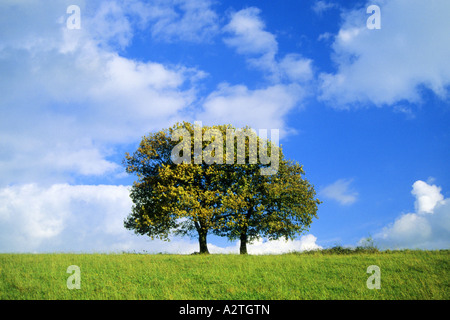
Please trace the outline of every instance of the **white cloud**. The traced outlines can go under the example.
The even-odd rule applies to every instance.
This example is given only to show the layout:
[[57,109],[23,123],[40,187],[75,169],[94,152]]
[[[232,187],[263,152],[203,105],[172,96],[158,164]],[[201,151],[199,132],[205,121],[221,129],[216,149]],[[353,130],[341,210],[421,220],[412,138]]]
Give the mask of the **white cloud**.
[[416,198],[415,204],[416,212],[403,214],[399,217],[391,224],[385,227],[378,233],[374,237],[375,243],[382,248],[397,249],[402,249],[406,248],[415,249],[448,249],[450,246],[450,199],[445,199],[440,192],[441,189],[435,185],[430,185],[422,181],[418,180],[413,185],[412,193]]
[[219,29],[218,24],[219,18],[213,7],[213,1],[207,0],[163,0],[150,3],[137,2],[132,5],[133,9],[140,14],[145,24],[149,24],[152,36],[157,39],[168,41],[183,41],[194,42],[209,41],[218,33]]
[[117,171],[120,165],[104,159],[105,154],[102,154],[96,147],[80,148],[73,149],[73,144],[71,147],[67,146],[59,146],[47,152],[42,159],[42,165],[46,167],[52,167],[53,170],[58,171],[63,171],[77,172],[82,175],[86,176],[91,175],[102,175]]
[[[49,186],[45,186],[34,184],[5,187],[0,189],[0,252],[111,252],[130,251],[156,253],[160,252],[188,254],[199,250],[197,241],[191,241],[176,237],[169,242],[157,240],[150,241],[148,237],[135,235],[132,231],[125,229],[123,225],[123,220],[130,212],[132,203],[129,194],[129,186],[101,185],[79,185],[57,184]],[[289,241],[280,240],[274,241],[266,241],[260,240],[248,246],[249,254],[282,253],[293,251],[320,249],[313,235],[306,235],[297,240]],[[221,247],[210,243],[208,246],[211,253],[239,253],[239,243],[228,247]]]
[[279,66],[283,74],[285,74],[288,79],[294,82],[305,82],[310,80],[313,78],[312,61],[311,59],[306,59],[297,54],[288,54],[280,61]]
[[325,33],[320,34],[317,39],[319,41],[327,41],[334,36],[333,35],[333,34],[329,32],[325,32]]
[[[294,252],[299,252],[322,249],[322,247],[316,244],[317,238],[311,234],[300,236],[300,239],[290,240],[279,239],[270,241],[262,239],[257,240],[252,243],[247,245],[247,250],[248,254],[280,254]],[[234,245],[226,247],[220,247],[212,244],[208,244],[209,251],[210,253],[233,254],[238,254],[240,249],[240,243],[237,241]]]
[[209,0],[162,0],[144,1],[138,0],[116,1],[98,1],[89,1],[80,5],[84,13],[94,13],[93,17],[83,23],[83,28],[89,29],[94,39],[103,46],[111,46],[123,49],[130,44],[134,35],[134,30],[144,30],[151,37],[156,40],[171,42],[175,41],[188,42],[199,42],[210,41],[219,31],[218,23],[219,19],[213,8],[214,2]]
[[180,253],[187,254],[198,250],[198,242],[175,237],[169,242],[158,240],[151,241],[148,237],[136,235],[131,231],[124,228],[123,221],[130,212],[132,203],[129,194],[129,186],[103,185],[78,185],[58,184],[47,186],[32,184],[0,188],[0,252],[119,252]]
[[249,66],[263,71],[269,84],[260,86],[254,90],[244,85],[231,85],[227,83],[220,84],[217,89],[206,97],[202,105],[203,111],[196,117],[206,123],[213,121],[229,122],[238,127],[248,125],[254,128],[280,129],[282,134],[296,132],[291,128],[287,128],[285,124],[286,116],[296,107],[300,107],[307,94],[307,82],[313,77],[312,60],[304,58],[299,54],[290,53],[286,55],[279,61],[277,60],[278,44],[275,35],[265,30],[266,26],[260,15],[262,10],[254,7],[250,7],[231,14],[230,21],[223,29],[225,35],[224,42],[244,56]]
[[288,54],[279,62],[276,57],[278,50],[278,44],[275,35],[265,30],[266,26],[260,16],[261,10],[255,7],[251,7],[239,11],[232,14],[230,21],[222,30],[226,33],[231,35],[223,39],[228,46],[235,48],[238,53],[246,56],[247,63],[251,66],[264,71],[269,79],[277,83],[286,79],[292,82],[304,82],[311,79],[313,73],[312,68],[312,60],[304,58],[299,54]]
[[337,3],[329,2],[321,0],[318,0],[313,4],[312,9],[316,14],[320,15],[324,13],[324,12],[334,8],[338,7]]
[[287,133],[290,129],[285,127],[285,116],[301,101],[305,94],[302,88],[296,84],[288,85],[277,85],[269,86],[265,88],[252,90],[243,85],[239,85],[231,86],[227,84],[222,84],[218,89],[210,94],[205,100],[203,104],[204,111],[198,115],[198,118],[206,123],[210,122],[212,123],[223,122],[230,123],[238,127],[242,127],[248,125],[255,129],[281,129],[282,133]]
[[443,202],[444,198],[441,192],[441,188],[434,185],[430,185],[424,181],[418,180],[413,185],[413,189],[411,192],[416,198],[415,204],[415,208],[417,213],[433,213],[434,208],[439,204]]
[[88,30],[92,39],[102,46],[112,46],[122,49],[128,46],[133,36],[133,32],[131,22],[126,15],[128,13],[124,7],[115,1],[107,1],[98,3],[98,7],[95,7],[95,13],[92,18],[84,19],[84,13],[82,16],[82,28]]
[[1,222],[0,251],[7,252],[60,251],[104,250],[120,243],[127,238],[123,223],[123,219],[130,210],[131,204],[128,187],[100,185],[96,186],[80,185],[74,186],[63,184],[53,185],[49,187],[40,186],[35,184],[19,185],[0,189],[0,218]]
[[333,56],[337,69],[336,73],[324,73],[320,75],[321,85],[321,99],[338,108],[347,107],[360,104],[393,105],[404,102],[421,103],[421,90],[425,88],[429,89],[442,99],[446,99],[449,93],[448,88],[450,84],[450,66],[447,61],[450,54],[450,44],[447,31],[450,27],[450,21],[447,14],[450,9],[450,2],[443,0],[437,0],[431,5],[427,2],[417,0],[413,1],[392,0],[378,2],[381,12],[381,30],[369,30],[366,26],[367,14],[366,9],[372,2],[356,10],[345,11],[342,15],[343,23],[332,46],[334,52]]
[[[273,83],[261,88],[251,89],[244,85],[221,85],[204,99],[198,98],[198,82],[206,75],[203,71],[181,65],[167,65],[152,61],[136,61],[122,56],[117,53],[131,43],[136,29],[154,28],[167,10],[177,11],[177,18],[168,19],[176,24],[185,20],[184,14],[192,16],[187,21],[203,15],[201,8],[211,8],[211,3],[200,1],[188,2],[182,1],[145,3],[133,0],[126,2],[80,2],[82,21],[80,30],[68,30],[65,24],[67,6],[58,2],[46,3],[44,11],[39,1],[25,1],[12,9],[12,1],[0,4],[3,29],[0,33],[4,40],[0,46],[0,71],[7,76],[0,78],[0,107],[4,114],[0,121],[0,149],[3,153],[0,162],[1,185],[41,180],[52,184],[79,175],[102,175],[116,173],[121,168],[110,159],[116,146],[136,141],[146,132],[168,126],[179,120],[227,121],[239,126],[250,125],[257,128],[280,129],[285,133],[293,130],[284,127],[286,114],[301,104],[307,90],[296,84],[306,81],[312,77],[311,61],[296,54],[286,55],[280,63],[273,61],[278,79],[288,80],[289,84]],[[275,37],[265,30],[256,8],[236,13],[228,28],[246,40],[242,50],[265,56],[274,54],[278,48]],[[173,29],[182,32],[189,30],[179,25]],[[23,15],[29,28],[24,28]],[[169,39],[178,38],[173,33]],[[197,25],[200,29],[209,27]]]
[[260,240],[248,246],[248,254],[273,254],[286,253],[296,251],[298,252],[323,249],[322,247],[316,244],[317,238],[311,234],[303,236],[297,240],[286,241],[282,239],[278,240],[268,241],[264,241]]
[[143,62],[125,58],[114,51],[116,47],[124,47],[130,43],[134,24],[129,20],[127,7],[116,2],[98,2],[80,3],[82,14],[81,30],[70,30],[65,27],[65,3],[51,2],[45,4],[35,1],[25,1],[20,3],[4,2],[0,4],[0,34],[3,40],[0,45],[0,72],[5,76],[0,78],[0,107],[2,114],[0,121],[0,140],[2,185],[47,179],[57,181],[72,175],[102,175],[117,171],[120,167],[108,159],[114,152],[112,145],[133,142],[149,131],[171,124],[175,118],[183,117],[183,111],[196,99],[195,83],[204,76],[204,72],[183,66],[169,66],[151,61]]
[[353,179],[340,179],[320,190],[320,194],[325,197],[336,201],[343,205],[349,205],[354,203],[357,199],[358,193],[350,188],[350,184],[352,183]]
[[232,47],[235,47],[238,53],[243,54],[268,55],[274,55],[278,50],[278,44],[273,34],[264,30],[265,24],[259,16],[261,11],[257,8],[252,7],[238,11],[233,14],[229,23],[229,24],[224,27],[224,31],[234,34],[233,36],[224,39],[225,43]]

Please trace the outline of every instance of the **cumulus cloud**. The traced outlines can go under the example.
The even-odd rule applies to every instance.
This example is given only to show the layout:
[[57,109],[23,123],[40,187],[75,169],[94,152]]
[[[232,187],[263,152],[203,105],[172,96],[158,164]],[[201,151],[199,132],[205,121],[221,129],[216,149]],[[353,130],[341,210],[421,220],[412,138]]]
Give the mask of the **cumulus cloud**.
[[260,12],[261,12],[259,8],[252,7],[238,11],[233,14],[230,23],[224,27],[224,31],[234,34],[233,36],[224,39],[225,43],[232,47],[235,47],[238,53],[244,54],[269,55],[273,56],[278,50],[278,44],[273,34],[264,30],[265,28],[265,24],[259,16]]
[[313,77],[312,60],[304,58],[297,54],[291,54],[286,55],[279,63],[279,67],[281,71],[290,81],[295,82],[299,82],[303,83],[312,79]]
[[396,249],[402,249],[406,248],[415,249],[448,249],[450,246],[450,199],[445,199],[440,192],[441,188],[435,185],[431,185],[423,181],[419,180],[413,184],[412,194],[416,199],[415,204],[416,212],[403,214],[399,217],[391,224],[385,227],[378,233],[374,237],[376,244],[383,248]]
[[218,85],[217,89],[210,93],[204,100],[202,104],[202,111],[196,116],[205,123],[223,121],[229,122],[238,127],[248,125],[254,128],[279,129],[282,135],[296,132],[292,128],[288,128],[285,123],[286,117],[294,108],[301,107],[303,102],[307,95],[307,82],[313,78],[312,60],[308,59],[297,53],[290,53],[279,59],[276,56],[278,52],[278,43],[275,35],[267,31],[265,23],[260,16],[261,10],[255,7],[250,7],[231,14],[229,23],[223,27],[225,44],[234,49],[245,58],[248,65],[263,72],[268,83],[253,89],[241,84],[232,85],[225,82]]
[[[100,2],[96,8],[95,6],[95,14],[90,18],[84,19],[84,14],[83,15],[82,24],[83,22],[82,30],[89,30],[90,36],[94,40],[100,45],[104,47],[107,46],[123,49],[129,45],[133,36],[133,28],[131,20],[127,18],[126,14],[130,11],[125,9],[125,8],[115,1],[109,1],[107,2]],[[82,9],[89,8],[85,4]],[[82,11],[83,14],[85,10]]]
[[249,65],[265,72],[267,78],[275,82],[286,80],[293,82],[305,82],[311,79],[313,74],[312,67],[312,60],[303,57],[299,54],[289,53],[279,61],[276,56],[278,52],[278,43],[275,35],[265,30],[266,26],[263,20],[260,16],[261,10],[255,7],[251,7],[239,11],[232,14],[230,21],[222,30],[229,35],[224,38],[224,42],[229,46],[234,48],[240,54],[245,56]]
[[313,234],[309,234],[303,236],[297,240],[286,241],[282,239],[270,241],[266,241],[260,240],[256,242],[251,244],[248,248],[248,252],[251,254],[272,254],[285,253],[297,251],[300,252],[305,251],[318,250],[323,248],[315,243],[317,239]]
[[35,184],[23,185],[0,188],[0,252],[107,252],[121,252],[176,253],[187,254],[198,250],[198,242],[176,237],[169,242],[158,240],[151,241],[148,237],[136,235],[131,231],[124,228],[123,221],[131,209],[132,202],[129,196],[129,187],[120,185],[78,185],[58,184],[47,186]]
[[325,197],[334,200],[343,205],[351,205],[356,201],[358,197],[358,193],[352,189],[351,189],[350,185],[353,180],[351,179],[339,179],[320,190],[320,194]]
[[[247,245],[247,250],[249,254],[278,254],[294,252],[299,252],[315,250],[319,250],[324,249],[316,243],[317,238],[311,234],[300,236],[300,239],[290,240],[286,240],[282,239],[267,241],[269,240],[261,239],[257,240],[252,243]],[[240,243],[238,242],[231,246],[225,247],[221,247],[214,245],[208,244],[210,253],[233,254],[239,253],[239,249]]]
[[93,14],[93,18],[83,22],[83,28],[90,29],[93,37],[103,45],[110,45],[122,49],[129,45],[134,35],[134,30],[146,30],[149,36],[158,41],[171,42],[177,41],[198,43],[211,40],[219,31],[218,23],[219,19],[213,8],[214,2],[209,0],[162,0],[144,1],[138,0],[116,1],[84,1],[79,4],[82,10]]
[[319,0],[313,3],[312,9],[316,14],[321,15],[325,12],[331,9],[338,7],[338,4],[334,2],[329,2],[321,0]]
[[272,57],[267,61],[274,64],[278,80],[254,90],[244,85],[221,84],[204,98],[198,97],[199,81],[207,75],[204,71],[181,65],[169,65],[154,61],[140,61],[121,56],[120,52],[130,45],[137,31],[150,31],[156,37],[170,41],[185,39],[183,32],[197,34],[199,40],[207,36],[199,30],[215,31],[217,20],[210,1],[160,1],[146,2],[131,0],[126,2],[110,1],[79,1],[82,20],[80,30],[66,29],[66,9],[70,2],[49,1],[44,4],[39,1],[1,2],[0,9],[0,71],[5,76],[0,78],[0,107],[3,112],[0,121],[0,163],[1,185],[39,181],[54,183],[80,176],[100,176],[117,173],[120,168],[113,160],[115,148],[137,141],[146,132],[169,126],[180,120],[193,120],[230,122],[238,126],[249,125],[259,128],[280,129],[284,132],[294,132],[288,128],[284,128],[286,115],[301,103],[307,91],[300,85],[312,77],[312,61],[297,54],[288,54],[278,62],[272,59],[277,51],[277,43],[274,35],[265,30],[257,8],[241,11],[235,14],[225,29],[231,36],[226,41],[245,55],[257,55],[248,58]]
[[143,24],[149,25],[152,36],[157,39],[170,42],[174,41],[193,42],[209,41],[219,32],[219,28],[218,24],[219,18],[213,8],[214,2],[209,0],[165,0],[161,1],[154,1],[150,3],[135,1],[129,6],[141,16]]
[[441,193],[441,188],[435,185],[430,185],[424,181],[418,180],[413,184],[413,188],[411,192],[416,198],[415,204],[415,208],[417,213],[433,213],[434,208],[439,204],[442,204],[444,199],[443,195]]
[[[123,225],[123,220],[130,211],[132,203],[129,194],[129,186],[101,185],[79,185],[57,184],[49,186],[45,186],[33,184],[0,188],[0,252],[119,252],[123,251],[156,253],[161,252],[187,254],[198,251],[198,241],[175,237],[169,242],[154,240],[150,241],[149,237],[135,235],[132,231],[125,229]],[[280,240],[274,241],[265,241],[261,240],[249,245],[248,250],[250,254],[279,253],[319,249],[314,235],[306,235],[297,240],[289,241]],[[210,253],[239,253],[239,243],[225,248],[209,243]]]
[[450,10],[450,2],[443,0],[437,0],[431,5],[427,2],[416,0],[412,1],[391,0],[387,1],[377,1],[381,11],[381,30],[369,30],[366,26],[366,21],[369,16],[365,9],[374,2],[367,2],[365,6],[342,13],[343,22],[332,46],[336,72],[320,74],[320,98],[339,108],[346,108],[360,104],[372,104],[376,106],[393,105],[404,102],[420,103],[423,88],[428,89],[442,99],[447,99],[449,95],[448,87],[450,83],[450,66],[448,62],[450,47],[447,31],[450,27],[450,21],[446,13]]
[[67,17],[65,3],[56,1],[43,3],[38,1],[8,2],[0,3],[0,71],[4,76],[0,78],[0,107],[3,112],[0,121],[0,148],[2,152],[0,171],[3,185],[25,182],[52,177],[58,182],[71,175],[102,175],[117,171],[119,166],[107,158],[114,154],[113,145],[133,142],[147,132],[172,123],[175,118],[182,117],[184,110],[196,99],[195,82],[204,77],[204,72],[178,65],[169,66],[153,61],[138,61],[120,56],[117,51],[131,43],[136,22],[132,19],[137,13],[129,8],[139,2],[80,2],[82,17],[81,30],[66,29],[65,21]]
[[96,186],[82,185],[73,186],[66,184],[59,184],[46,187],[33,184],[8,187],[0,189],[0,218],[1,224],[0,231],[0,252],[64,251],[103,250],[117,246],[123,246],[123,241],[128,239],[123,224],[123,217],[131,209],[128,187],[101,185]]
[[241,127],[248,125],[255,129],[281,129],[281,134],[288,133],[290,129],[285,127],[285,115],[296,106],[301,101],[305,94],[303,89],[299,86],[295,84],[287,85],[276,85],[270,86],[260,89],[250,89],[244,85],[231,85],[224,83],[218,87],[218,89],[207,96],[203,104],[203,112],[199,113],[198,118],[203,120],[206,123],[228,122],[233,124],[237,127]]

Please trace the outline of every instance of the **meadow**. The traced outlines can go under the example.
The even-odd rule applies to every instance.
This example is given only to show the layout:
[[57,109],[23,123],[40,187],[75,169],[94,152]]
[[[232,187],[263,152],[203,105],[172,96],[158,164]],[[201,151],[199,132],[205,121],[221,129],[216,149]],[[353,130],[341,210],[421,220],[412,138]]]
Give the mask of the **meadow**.
[[[362,252],[334,252],[330,251],[273,255],[215,255],[131,254],[127,253],[115,254],[0,254],[0,300],[33,300],[37,299],[52,300],[107,300],[116,299],[135,300],[139,299],[154,300],[222,300],[301,300],[305,299],[362,300],[408,300],[412,299],[445,300],[450,299],[449,264],[450,250],[429,251],[408,250],[404,251]],[[368,289],[366,282],[371,275],[366,270],[371,264],[380,267],[380,289]],[[73,264],[80,268],[80,289],[68,289],[67,280],[71,275],[66,269]]]

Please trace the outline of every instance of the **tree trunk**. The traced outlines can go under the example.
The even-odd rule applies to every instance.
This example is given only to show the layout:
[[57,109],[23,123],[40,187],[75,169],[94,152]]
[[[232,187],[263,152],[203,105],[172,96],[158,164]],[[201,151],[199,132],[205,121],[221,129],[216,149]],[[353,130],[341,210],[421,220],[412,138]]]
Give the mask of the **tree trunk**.
[[199,240],[200,254],[209,254],[208,248],[207,245],[207,232],[199,232]]
[[201,254],[209,254],[208,248],[207,245],[207,233],[208,231],[203,229],[201,223],[194,221],[194,224],[196,229],[198,233],[199,247],[200,251],[198,252]]
[[[240,254],[247,254],[247,244],[248,236],[247,238],[248,225],[245,225],[242,229],[240,235]],[[250,207],[246,215],[247,224],[249,222],[251,217],[253,214],[253,207]]]
[[245,229],[240,235],[240,254],[247,254],[247,233]]

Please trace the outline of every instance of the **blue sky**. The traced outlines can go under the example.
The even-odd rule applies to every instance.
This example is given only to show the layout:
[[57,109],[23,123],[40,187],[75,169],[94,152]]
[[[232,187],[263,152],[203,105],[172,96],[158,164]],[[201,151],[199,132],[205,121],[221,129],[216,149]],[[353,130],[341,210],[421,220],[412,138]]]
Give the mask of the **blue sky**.
[[[372,236],[380,248],[448,248],[450,243],[450,129],[450,43],[448,39],[450,4],[446,1],[336,1],[320,0],[298,1],[214,1],[210,0],[128,1],[7,1],[0,3],[0,224],[0,252],[44,252],[53,251],[88,252],[133,251],[190,253],[199,249],[196,239],[175,238],[170,242],[153,241],[124,229],[123,221],[132,207],[127,191],[135,178],[125,174],[121,161],[126,151],[132,152],[144,134],[171,126],[178,120],[201,121],[205,124],[231,123],[238,127],[249,125],[256,129],[280,129],[285,156],[304,165],[306,177],[315,187],[322,204],[308,233],[290,242],[261,240],[250,246],[249,253],[283,252],[341,245],[356,246],[365,237]],[[209,243],[210,252],[238,252],[238,244],[211,235]],[[380,9],[381,29],[368,29],[366,21],[373,15],[365,10],[375,3]],[[71,4],[80,7],[80,29],[67,28],[72,13],[66,10]]]

